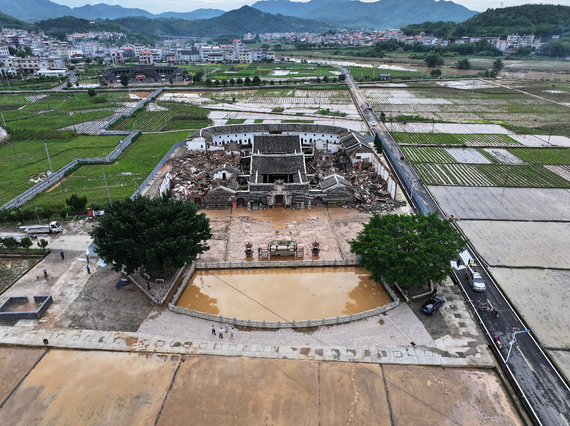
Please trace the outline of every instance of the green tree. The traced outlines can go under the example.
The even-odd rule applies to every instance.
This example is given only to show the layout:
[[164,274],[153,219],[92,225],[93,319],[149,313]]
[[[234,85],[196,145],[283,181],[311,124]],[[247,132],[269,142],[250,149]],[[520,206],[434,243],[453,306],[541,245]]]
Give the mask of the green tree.
[[48,243],[48,241],[44,239],[40,239],[37,243],[37,244],[41,249],[45,249],[47,247]]
[[381,121],[385,121],[386,117],[385,113],[383,112],[381,112],[380,115],[380,119]]
[[3,243],[6,248],[11,249],[15,248],[18,244],[17,240],[16,239],[12,237],[7,237],[9,238],[4,239]]
[[503,59],[496,59],[493,63],[493,70],[497,72],[498,73],[504,68],[504,64],[502,60]]
[[255,75],[257,76],[254,76],[252,81],[253,85],[258,86],[260,85],[261,81],[259,77],[259,76]]
[[192,81],[195,83],[199,83],[201,80],[204,74],[202,71],[197,71],[192,78]]
[[94,88],[89,88],[87,92],[87,93],[89,97],[93,97],[97,95],[97,94]]
[[471,64],[469,60],[466,58],[462,59],[461,59],[456,62],[456,66],[457,68],[462,70],[466,70],[471,68]]
[[377,151],[379,154],[383,152],[382,142],[378,134],[375,134],[374,143],[375,146]]
[[74,213],[79,214],[83,213],[85,211],[85,207],[87,203],[87,197],[85,196],[79,196],[78,194],[74,193],[68,198],[66,198],[66,204],[74,210]]
[[441,66],[445,63],[442,57],[438,55],[432,54],[426,56],[424,60],[426,64],[427,67],[432,68],[437,66]]
[[151,270],[160,270],[171,267],[180,267],[208,249],[206,241],[212,237],[209,222],[204,213],[198,215],[196,205],[173,199],[171,193],[167,192],[163,196],[152,199],[138,195],[133,200],[129,198],[115,202],[107,208],[98,225],[90,234],[98,248],[98,254],[118,272],[123,268],[127,273],[131,273],[141,267]]
[[251,81],[250,77],[246,77],[244,82],[246,86],[247,86],[251,85]]
[[24,237],[23,239],[22,237],[21,243],[20,241],[21,246],[27,250],[33,245],[33,244],[32,240],[28,237]]
[[344,74],[340,74],[338,77],[338,80],[341,81],[345,81],[346,77]]
[[465,244],[464,240],[451,224],[449,220],[441,220],[435,212],[427,216],[421,214],[417,215],[374,215],[355,239],[350,241],[351,250],[362,258],[361,265],[372,273],[372,277],[377,283],[383,279],[390,285],[397,283],[402,287],[413,289],[414,286],[421,286],[428,280],[440,281],[446,277],[451,271],[450,261],[455,258]]
[[129,79],[127,74],[125,73],[121,73],[119,77],[120,82],[123,87],[127,87],[129,82]]
[[442,71],[439,69],[435,69],[430,72],[430,76],[434,78],[438,78],[442,75]]

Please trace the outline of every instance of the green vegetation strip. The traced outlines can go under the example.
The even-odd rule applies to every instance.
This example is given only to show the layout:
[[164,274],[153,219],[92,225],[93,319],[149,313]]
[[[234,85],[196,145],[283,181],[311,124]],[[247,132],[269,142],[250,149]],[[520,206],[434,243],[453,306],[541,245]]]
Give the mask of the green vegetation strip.
[[229,119],[228,121],[227,119],[226,125],[237,125],[245,123],[246,119]]
[[107,166],[95,165],[84,165],[64,180],[62,185],[58,185],[48,192],[41,193],[26,205],[64,204],[67,197],[74,193],[87,196],[88,202],[98,202],[103,203],[107,201],[107,194],[103,177],[102,168],[104,168],[112,199],[120,199],[131,196],[135,190],[144,180],[157,164],[174,144],[184,139],[189,135],[186,131],[161,134],[143,135],[130,145],[119,157],[116,163]]
[[570,188],[570,182],[540,165],[510,165],[488,164],[442,164],[416,163],[414,167],[423,181],[429,185],[488,186],[555,188]]
[[[37,183],[39,177],[45,177],[46,173],[50,169],[43,140],[23,140],[15,141],[0,147],[0,205],[4,204],[33,186]],[[52,165],[54,171],[58,170],[76,158],[99,157],[106,157],[118,144],[121,136],[75,136],[68,139],[46,141]]]
[[522,160],[529,163],[536,164],[561,165],[570,164],[570,148],[512,148],[507,150]]

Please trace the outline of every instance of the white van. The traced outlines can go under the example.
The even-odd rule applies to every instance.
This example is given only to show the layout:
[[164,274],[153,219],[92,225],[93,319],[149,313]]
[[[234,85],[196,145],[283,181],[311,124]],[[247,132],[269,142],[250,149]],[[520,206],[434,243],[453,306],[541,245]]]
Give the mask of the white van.
[[[452,265],[456,270],[460,270],[465,269],[467,279],[470,285],[474,291],[482,292],[486,290],[486,286],[484,281],[481,275],[478,271],[478,266],[476,265],[468,251],[464,251],[459,254],[457,261],[452,263]],[[453,265],[455,262],[456,266]]]
[[471,286],[474,291],[482,292],[486,290],[485,282],[480,274],[477,270],[477,266],[473,265],[466,265],[466,275],[469,282]]

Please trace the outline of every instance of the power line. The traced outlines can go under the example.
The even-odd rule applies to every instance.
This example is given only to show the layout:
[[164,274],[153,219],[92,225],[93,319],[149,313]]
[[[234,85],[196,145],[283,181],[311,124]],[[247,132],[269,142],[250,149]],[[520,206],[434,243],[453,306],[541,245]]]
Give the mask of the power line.
[[[350,362],[354,363],[366,372],[383,381],[390,386],[408,396],[429,409],[437,413],[454,424],[461,426],[461,423],[444,413],[440,410],[412,394],[394,383],[379,375],[361,363],[356,363],[346,355],[339,352],[339,356],[341,356]],[[273,314],[282,320],[287,322],[289,320],[262,303],[242,291],[221,278],[217,275],[208,273],[226,285]],[[306,332],[302,333],[311,338],[320,344],[332,350],[333,347],[319,338]]]

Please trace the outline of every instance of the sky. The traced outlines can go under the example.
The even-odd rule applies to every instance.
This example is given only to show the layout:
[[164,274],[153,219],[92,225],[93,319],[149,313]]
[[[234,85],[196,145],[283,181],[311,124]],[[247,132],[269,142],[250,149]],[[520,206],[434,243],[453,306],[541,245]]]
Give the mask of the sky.
[[[219,9],[227,11],[239,8],[244,5],[251,5],[258,0],[162,0],[159,2],[155,0],[50,0],[56,3],[74,7],[82,6],[86,4],[93,4],[104,3],[112,5],[118,5],[128,8],[139,8],[156,14],[169,11],[182,12],[189,12],[200,8]],[[455,3],[460,4],[472,10],[483,12],[489,8],[495,8],[520,5],[533,3],[558,4],[570,6],[570,0],[561,0],[557,1],[539,0],[520,1],[514,0],[456,0]],[[360,0],[364,2],[371,2],[376,0]]]

